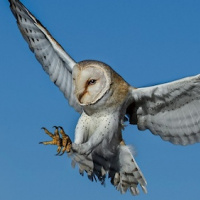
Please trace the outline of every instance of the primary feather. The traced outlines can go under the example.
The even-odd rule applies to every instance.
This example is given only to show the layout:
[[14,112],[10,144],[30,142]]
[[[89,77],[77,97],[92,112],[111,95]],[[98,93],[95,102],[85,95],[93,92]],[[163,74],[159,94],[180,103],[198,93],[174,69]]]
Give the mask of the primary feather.
[[46,73],[50,76],[51,81],[55,83],[63,93],[68,100],[70,105],[75,108],[78,112],[83,112],[80,106],[77,102],[74,96],[74,88],[72,82],[72,72],[73,68],[76,63],[64,50],[61,46],[51,35],[45,28],[25,7],[20,1],[16,0],[10,0],[10,7],[17,21],[18,26],[24,38],[28,44],[30,49],[35,55],[37,59],[41,64]]

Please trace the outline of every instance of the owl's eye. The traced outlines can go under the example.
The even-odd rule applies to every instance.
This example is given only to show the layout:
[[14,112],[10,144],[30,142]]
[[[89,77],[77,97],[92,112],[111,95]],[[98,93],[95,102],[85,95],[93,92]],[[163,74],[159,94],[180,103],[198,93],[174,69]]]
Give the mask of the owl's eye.
[[93,79],[92,79],[88,81],[88,85],[94,85],[95,84],[97,80]]

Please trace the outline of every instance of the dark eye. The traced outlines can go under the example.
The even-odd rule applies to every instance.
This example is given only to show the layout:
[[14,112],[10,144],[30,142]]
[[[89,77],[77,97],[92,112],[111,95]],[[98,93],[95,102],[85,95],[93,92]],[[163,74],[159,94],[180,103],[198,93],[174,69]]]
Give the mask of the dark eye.
[[94,79],[92,79],[88,81],[88,85],[92,85],[96,83],[96,80]]

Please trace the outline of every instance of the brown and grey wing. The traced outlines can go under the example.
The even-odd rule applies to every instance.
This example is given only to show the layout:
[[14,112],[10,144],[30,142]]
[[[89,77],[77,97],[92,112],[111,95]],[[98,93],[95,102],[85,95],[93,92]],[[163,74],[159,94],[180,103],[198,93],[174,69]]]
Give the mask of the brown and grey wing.
[[27,42],[31,50],[35,55],[37,59],[41,64],[46,73],[50,76],[50,78],[59,88],[63,92],[64,96],[68,99],[70,105],[74,107],[78,112],[81,112],[81,108],[77,102],[74,95],[73,90],[74,90],[72,82],[72,71],[73,67],[76,63],[64,50],[45,28],[30,12],[19,0],[9,0],[10,4],[11,11],[12,11],[17,21],[18,26],[24,38]]
[[137,124],[138,128],[141,130],[149,129],[153,134],[158,135],[163,139],[175,144],[185,145],[200,142],[200,75],[190,77],[169,83],[145,88],[137,89],[131,88],[131,95],[133,99],[133,102],[130,106],[127,113],[130,117],[130,124]]

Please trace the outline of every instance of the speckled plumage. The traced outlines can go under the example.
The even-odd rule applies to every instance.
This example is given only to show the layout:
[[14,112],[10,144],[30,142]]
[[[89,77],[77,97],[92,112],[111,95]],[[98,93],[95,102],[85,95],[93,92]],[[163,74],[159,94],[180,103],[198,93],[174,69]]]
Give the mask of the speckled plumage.
[[75,141],[71,144],[61,127],[61,133],[64,138],[60,141],[58,130],[56,127],[56,134],[52,134],[45,129],[45,132],[53,138],[53,142],[46,142],[46,144],[58,144],[60,153],[61,144],[64,140],[65,147],[63,152],[67,151],[72,160],[72,165],[78,164],[80,173],[86,172],[91,180],[98,178],[103,185],[107,173],[111,181],[111,183],[124,194],[128,189],[134,195],[139,194],[138,184],[146,194],[146,181],[134,158],[130,147],[126,145],[122,137],[122,132],[124,117],[128,118],[130,124],[136,124],[140,130],[149,129],[153,134],[158,135],[164,140],[170,141],[175,144],[185,145],[200,142],[200,75],[190,77],[169,83],[145,88],[135,88],[131,86],[109,66],[99,61],[84,61],[76,63],[63,49],[59,44],[34,16],[23,6],[19,0],[9,0],[11,9],[17,20],[18,26],[24,38],[47,74],[49,75],[51,80],[56,84],[63,93],[72,107],[81,114],[75,132]]

